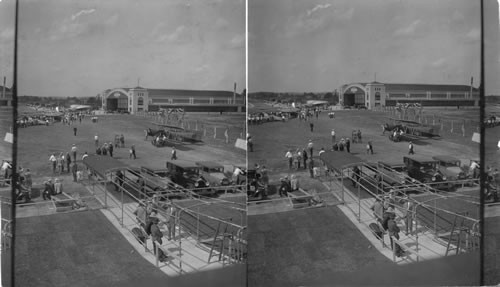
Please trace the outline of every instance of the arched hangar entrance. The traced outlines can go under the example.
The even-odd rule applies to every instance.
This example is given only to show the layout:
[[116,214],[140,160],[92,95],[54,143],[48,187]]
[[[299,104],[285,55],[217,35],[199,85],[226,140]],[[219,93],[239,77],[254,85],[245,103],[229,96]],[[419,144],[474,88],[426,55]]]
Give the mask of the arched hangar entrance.
[[128,111],[128,100],[129,102],[128,96],[125,92],[121,91],[113,91],[107,96],[106,101],[106,109],[109,111],[116,111],[121,112]]
[[350,85],[345,88],[342,96],[343,100],[343,104],[344,106],[348,106],[365,105],[367,95],[366,92],[365,88],[361,85],[357,84],[353,85]]

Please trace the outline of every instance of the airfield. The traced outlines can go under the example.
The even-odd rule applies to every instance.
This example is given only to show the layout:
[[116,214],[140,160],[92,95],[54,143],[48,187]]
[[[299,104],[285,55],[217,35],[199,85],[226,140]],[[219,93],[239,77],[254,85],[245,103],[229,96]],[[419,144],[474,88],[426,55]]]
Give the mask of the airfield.
[[[314,142],[315,166],[323,166],[317,154],[322,147],[327,151],[331,150],[332,142],[330,131],[335,128],[337,142],[342,138],[351,138],[353,130],[362,130],[362,143],[351,143],[351,153],[365,162],[374,162],[382,161],[403,163],[403,156],[408,155],[408,141],[394,142],[389,140],[388,133],[382,134],[381,126],[395,116],[387,111],[349,110],[336,109],[334,119],[328,117],[328,111],[322,111],[318,118],[312,117],[314,129],[311,133],[309,122],[295,118],[247,126],[254,143],[253,152],[248,153],[249,167],[256,164],[267,167],[270,187],[267,200],[249,202],[248,212],[249,236],[249,286],[265,286],[278,281],[279,285],[335,284],[360,283],[362,278],[374,285],[383,285],[387,283],[384,278],[390,273],[398,273],[390,283],[398,285],[478,285],[480,273],[478,249],[455,256],[446,256],[446,244],[436,242],[429,233],[421,233],[415,249],[415,239],[400,233],[402,243],[417,251],[420,262],[410,255],[403,258],[394,258],[389,248],[384,248],[366,226],[373,220],[368,203],[374,200],[344,183],[346,198],[344,202],[333,191],[341,187],[333,185],[322,175],[314,179],[310,178],[308,170],[289,169],[285,154],[290,149],[293,153],[298,148],[306,148],[310,139]],[[473,123],[480,111],[476,108],[463,109],[449,108],[426,108],[422,111],[428,121],[455,121],[455,132],[445,127],[439,131],[440,137],[418,139],[413,141],[416,155],[434,156],[439,155],[451,155],[459,159],[464,166],[479,156],[479,145],[471,140],[476,128]],[[440,197],[440,200],[430,200],[441,208],[458,213],[467,213],[475,223],[479,218],[479,186],[468,188],[460,188],[454,191],[437,194],[417,194],[412,197],[423,202],[433,197]],[[296,208],[291,200],[279,196],[277,190],[281,178],[294,175],[298,178],[302,189],[309,191],[313,190],[322,197],[324,204],[319,207]],[[373,144],[374,155],[366,153],[366,144],[369,140]],[[457,123],[467,123],[465,133],[457,132]],[[257,107],[263,103],[248,103]],[[448,269],[453,265],[457,266],[455,270]],[[373,266],[381,267],[375,270]]]
[[[153,117],[117,114],[96,115],[99,121],[93,122],[90,115],[70,126],[57,122],[44,126],[32,126],[18,129],[18,165],[31,170],[33,181],[32,204],[17,204],[16,213],[17,227],[15,273],[17,286],[126,286],[172,284],[176,286],[191,286],[200,282],[237,286],[244,285],[245,267],[237,262],[217,261],[214,256],[207,264],[208,248],[204,248],[179,227],[174,241],[164,240],[164,248],[182,259],[159,264],[152,253],[152,245],[149,241],[148,252],[129,231],[137,224],[132,213],[139,204],[131,197],[87,181],[74,182],[70,173],[53,174],[49,160],[50,155],[69,152],[74,143],[78,149],[77,160],[86,152],[90,155],[95,154],[94,136],[98,134],[100,142],[114,142],[115,136],[123,134],[125,139],[125,148],[114,148],[113,157],[123,164],[134,167],[144,166],[161,169],[165,167],[166,160],[170,159],[172,146],[156,147],[151,144],[152,137],[145,140],[144,129],[155,128]],[[235,165],[245,165],[245,151],[234,147],[234,142],[243,132],[244,114],[187,113],[186,120],[203,123],[206,128],[218,127],[220,131],[217,135],[207,132],[202,142],[175,144],[178,159],[190,162],[203,161],[213,161],[223,165],[227,173],[231,173]],[[228,206],[245,205],[245,195],[227,194],[227,197],[194,199],[191,203],[179,200],[178,204],[188,209],[190,204],[196,204],[200,215],[216,217],[233,216]],[[82,198],[87,207],[81,210],[62,210],[52,201],[43,201],[40,193],[45,179],[61,179],[64,192],[70,196]],[[129,147],[135,145],[137,159],[129,158]],[[235,223],[246,225],[246,217],[238,214]],[[230,142],[225,139],[224,130],[228,130]],[[77,127],[77,136],[73,134],[73,127]]]

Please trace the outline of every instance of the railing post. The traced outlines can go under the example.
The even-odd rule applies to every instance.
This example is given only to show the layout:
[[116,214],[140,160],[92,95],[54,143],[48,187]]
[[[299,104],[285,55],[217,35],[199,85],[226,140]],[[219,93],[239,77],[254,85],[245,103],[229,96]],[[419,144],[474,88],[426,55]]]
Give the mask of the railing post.
[[436,223],[436,207],[437,209],[436,204],[436,199],[434,199],[434,232],[435,236],[437,234]]
[[123,188],[120,187],[121,193],[121,224],[123,227],[124,223],[124,210],[123,195]]
[[360,190],[360,184],[361,183],[357,182],[358,192],[358,222],[361,222],[361,206],[359,205],[361,205],[360,201],[361,203]]

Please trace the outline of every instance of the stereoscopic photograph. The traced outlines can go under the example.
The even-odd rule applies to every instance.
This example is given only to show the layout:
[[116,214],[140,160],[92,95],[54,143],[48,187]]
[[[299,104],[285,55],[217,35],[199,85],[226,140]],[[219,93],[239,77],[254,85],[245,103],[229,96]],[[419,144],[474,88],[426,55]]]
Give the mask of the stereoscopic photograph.
[[0,0],[0,142],[1,286],[336,286],[494,286],[500,284],[500,35],[499,0],[93,0]]

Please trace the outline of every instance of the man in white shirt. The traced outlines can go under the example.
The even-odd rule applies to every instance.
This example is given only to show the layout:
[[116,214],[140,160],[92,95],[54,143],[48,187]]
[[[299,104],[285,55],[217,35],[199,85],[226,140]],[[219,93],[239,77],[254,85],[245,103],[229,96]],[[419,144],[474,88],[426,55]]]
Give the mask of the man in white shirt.
[[75,144],[74,143],[71,149],[73,156],[74,161],[76,162],[77,158],[76,160],[77,152],[77,148]]
[[336,130],[332,129],[331,134],[332,140],[332,144],[335,143],[336,135],[335,131]]
[[308,147],[310,153],[310,157],[312,160],[313,156],[313,144],[312,140],[309,140]]
[[289,169],[292,169],[293,165],[293,156],[290,150],[288,150],[286,154],[285,153],[285,157],[288,159],[289,165]]

